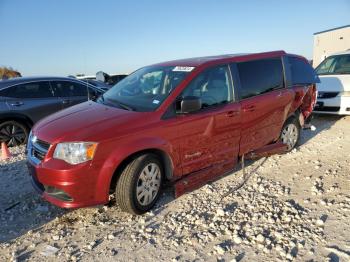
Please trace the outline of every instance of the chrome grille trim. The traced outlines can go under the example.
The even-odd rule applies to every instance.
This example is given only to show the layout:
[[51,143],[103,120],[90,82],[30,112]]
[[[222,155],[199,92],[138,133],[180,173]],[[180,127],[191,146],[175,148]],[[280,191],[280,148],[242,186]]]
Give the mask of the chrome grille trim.
[[326,92],[320,91],[318,92],[318,96],[317,98],[323,99],[332,98],[336,97],[339,93],[340,92]]
[[45,157],[51,145],[48,143],[42,140],[38,139],[33,143],[33,137],[31,133],[28,140],[27,151],[27,155],[30,160],[37,165],[41,163],[41,162]]

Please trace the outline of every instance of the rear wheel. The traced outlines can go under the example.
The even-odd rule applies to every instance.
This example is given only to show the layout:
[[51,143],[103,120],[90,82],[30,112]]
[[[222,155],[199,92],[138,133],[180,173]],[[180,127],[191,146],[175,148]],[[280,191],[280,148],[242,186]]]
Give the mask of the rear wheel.
[[281,131],[281,133],[280,138],[282,142],[288,146],[287,151],[291,151],[298,143],[300,138],[300,126],[296,118],[292,117],[286,121]]
[[141,214],[151,209],[157,200],[160,194],[163,175],[163,170],[162,165],[157,156],[153,154],[145,154],[138,157],[128,164],[121,174],[116,187],[116,199],[118,204],[123,211],[135,214]]
[[21,145],[26,143],[28,139],[28,128],[24,125],[16,121],[7,121],[0,124],[0,142],[4,142],[10,147]]

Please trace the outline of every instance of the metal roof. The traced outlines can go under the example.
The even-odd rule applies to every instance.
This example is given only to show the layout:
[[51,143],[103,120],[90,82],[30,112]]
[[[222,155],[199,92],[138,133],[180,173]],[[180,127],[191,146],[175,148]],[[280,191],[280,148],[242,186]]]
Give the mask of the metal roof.
[[62,80],[76,82],[83,84],[88,85],[93,88],[101,90],[103,90],[100,88],[92,85],[81,80],[69,77],[65,77],[45,76],[31,76],[29,77],[18,77],[0,81],[0,89],[12,86],[18,84],[31,82],[38,81],[64,81]]
[[314,35],[315,35],[327,32],[336,30],[348,27],[350,27],[350,25],[346,25],[344,26],[338,27],[322,31],[314,33]]
[[229,54],[214,56],[209,56],[199,57],[189,58],[177,60],[168,61],[155,64],[153,65],[162,66],[199,66],[212,61],[221,61],[226,59],[235,58],[249,57],[262,56],[266,56],[281,55],[286,54],[284,51],[280,50],[279,51],[275,51],[259,53],[245,53]]

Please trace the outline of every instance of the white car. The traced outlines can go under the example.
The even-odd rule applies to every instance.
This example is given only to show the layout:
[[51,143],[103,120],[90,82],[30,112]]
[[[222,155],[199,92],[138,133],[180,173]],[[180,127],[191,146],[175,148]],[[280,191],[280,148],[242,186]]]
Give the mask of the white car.
[[334,54],[328,57],[315,69],[320,79],[320,83],[317,85],[318,93],[317,98],[317,102],[313,113],[331,114],[344,115],[350,115],[350,50],[343,52]]

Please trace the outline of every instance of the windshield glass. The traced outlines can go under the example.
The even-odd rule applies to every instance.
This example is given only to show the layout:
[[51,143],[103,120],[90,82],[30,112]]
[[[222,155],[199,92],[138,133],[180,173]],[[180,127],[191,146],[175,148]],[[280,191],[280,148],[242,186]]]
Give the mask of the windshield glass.
[[342,55],[332,56],[325,59],[316,69],[316,73],[319,75],[341,74],[350,74],[350,54],[348,55]]
[[178,67],[150,66],[139,69],[116,84],[99,99],[98,102],[117,107],[129,110],[146,112],[153,111],[162,104],[162,103],[168,96],[180,83],[193,68],[187,69],[190,67]]

